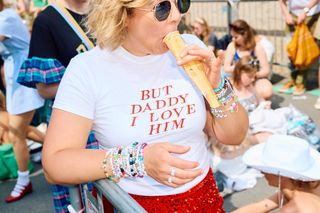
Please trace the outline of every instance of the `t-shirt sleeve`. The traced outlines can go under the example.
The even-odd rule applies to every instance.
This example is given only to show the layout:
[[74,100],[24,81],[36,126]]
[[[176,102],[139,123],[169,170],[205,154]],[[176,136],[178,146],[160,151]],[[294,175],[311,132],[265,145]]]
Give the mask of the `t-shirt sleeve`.
[[13,24],[14,22],[13,18],[5,15],[5,13],[0,13],[0,35],[5,36],[3,37],[11,38],[13,35],[13,30],[14,30],[12,26],[12,22]]
[[50,22],[44,18],[40,16],[35,20],[33,27],[30,44],[29,52],[29,56],[28,58],[36,57],[41,58],[56,58],[57,56],[57,49],[54,40],[53,36],[48,25],[49,25]]
[[95,84],[94,77],[87,66],[84,65],[80,59],[80,57],[76,57],[72,59],[66,70],[65,74],[59,86],[57,94],[55,99],[53,108],[59,109],[79,115],[90,119],[94,119],[95,104],[96,96],[94,86]]

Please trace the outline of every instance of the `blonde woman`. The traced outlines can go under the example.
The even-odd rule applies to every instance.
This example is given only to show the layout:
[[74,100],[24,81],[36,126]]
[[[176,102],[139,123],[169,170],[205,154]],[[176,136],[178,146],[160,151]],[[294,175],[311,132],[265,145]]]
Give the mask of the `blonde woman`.
[[[196,37],[192,35],[182,36],[188,45],[181,54],[181,59],[177,62],[162,40],[168,33],[176,30],[181,18],[181,14],[188,11],[190,4],[190,0],[167,0],[163,1],[147,0],[128,1],[124,0],[94,0],[88,18],[88,29],[97,41],[97,47],[74,58],[70,63],[60,84],[53,108],[52,118],[43,150],[43,164],[47,180],[54,183],[71,184],[93,181],[104,178],[113,180],[149,212],[161,211],[170,212],[191,209],[198,211],[223,212],[222,206],[223,201],[218,192],[212,173],[209,168],[210,157],[206,146],[207,136],[214,137],[227,144],[238,144],[244,139],[248,125],[248,119],[244,110],[236,101],[229,83],[221,80],[220,69],[223,56],[213,59],[213,53]],[[218,93],[225,90],[229,98],[225,106],[221,107],[221,114],[213,112],[217,117],[213,117],[206,107],[204,98],[194,87],[180,66],[195,59],[201,60],[207,70],[209,80]],[[99,142],[99,150],[88,150],[84,149],[89,132],[92,127]],[[231,106],[236,106],[234,111],[229,110]]]
[[194,22],[192,24],[192,30],[194,34],[198,36],[200,40],[201,40],[207,45],[213,48],[213,50],[214,50],[217,44],[217,40],[218,40],[215,34],[211,31],[207,22],[204,18],[196,18]]
[[27,129],[33,117],[35,110],[43,105],[44,102],[35,89],[28,88],[17,83],[16,80],[18,76],[20,66],[27,57],[29,44],[29,34],[26,27],[14,9],[7,5],[5,1],[0,0],[0,41],[6,49],[1,52],[1,55],[4,60],[4,67],[6,86],[6,98],[7,110],[9,114],[9,132],[8,136],[9,140],[13,145],[15,155],[19,169],[17,182],[13,190],[10,195],[5,198],[6,202],[11,202],[19,200],[28,193],[32,192],[32,185],[29,178],[28,164],[29,156],[29,151],[26,142]]

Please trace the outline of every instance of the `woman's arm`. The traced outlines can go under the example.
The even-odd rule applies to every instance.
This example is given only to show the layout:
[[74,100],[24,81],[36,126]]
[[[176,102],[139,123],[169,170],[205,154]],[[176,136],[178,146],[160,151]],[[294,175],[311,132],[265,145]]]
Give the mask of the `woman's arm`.
[[227,73],[233,74],[232,73],[234,69],[233,60],[235,53],[235,47],[233,42],[231,42],[228,46],[225,53],[224,67],[224,71]]
[[[105,178],[103,166],[103,161],[105,156],[106,150],[90,150],[85,148],[89,132],[93,122],[89,119],[72,113],[57,109],[53,109],[51,121],[47,132],[43,149],[43,156],[42,161],[46,177],[49,182],[63,184],[74,184],[93,181],[100,179]],[[190,147],[180,146],[169,143],[154,143],[156,144],[147,145],[144,150],[144,164],[147,174],[159,182],[168,186],[177,187],[191,181],[198,176],[202,174],[202,169],[196,169],[199,164],[195,162],[184,160],[176,157],[172,154],[183,154],[190,150]],[[172,183],[167,182],[168,178],[173,167],[176,168],[175,178]],[[110,168],[110,161],[108,160],[106,166],[107,174],[113,174]]]
[[[305,20],[307,16],[307,12],[303,10],[299,15],[298,18],[297,23],[299,24],[305,21]],[[310,0],[310,2],[304,7],[307,8],[309,10],[315,6],[319,1],[320,0]]]
[[38,92],[42,98],[47,99],[53,99],[56,95],[58,89],[59,83],[47,84],[41,83],[37,83],[36,86]]
[[[104,156],[104,151],[100,150],[86,150],[85,147],[92,123],[92,121],[86,118],[61,110],[53,109],[53,111],[49,127],[46,134],[45,142],[43,148],[43,153],[42,162],[47,180],[50,182],[63,184],[80,183],[104,178],[102,166],[101,167]],[[110,168],[107,169],[110,173]]]
[[255,53],[260,63],[260,68],[256,75],[257,78],[268,78],[270,71],[269,65],[268,61],[267,56],[262,46],[258,43],[257,42],[255,49]]
[[285,0],[279,0],[280,5],[282,13],[283,14],[287,25],[291,25],[295,24],[293,22],[292,14],[291,16],[289,9],[287,5],[287,1]]
[[277,198],[278,194],[276,193],[270,197],[255,203],[250,204],[242,207],[234,211],[231,212],[234,213],[248,213],[252,212],[257,213],[266,213],[271,211],[277,208],[278,206],[277,202]]

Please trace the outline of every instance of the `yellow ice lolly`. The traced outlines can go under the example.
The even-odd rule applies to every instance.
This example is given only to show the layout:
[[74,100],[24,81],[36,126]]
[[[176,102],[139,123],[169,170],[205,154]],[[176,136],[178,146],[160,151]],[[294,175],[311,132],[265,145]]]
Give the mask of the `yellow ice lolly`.
[[[211,108],[216,108],[220,106],[220,104],[214,91],[205,73],[204,67],[203,66],[198,60],[194,60],[194,61],[188,63],[182,66],[185,71],[199,89],[202,93],[204,97],[205,97]],[[174,31],[165,36],[164,40],[163,40],[173,54],[178,61],[179,61],[181,52],[185,46],[184,42],[181,37],[178,31]]]

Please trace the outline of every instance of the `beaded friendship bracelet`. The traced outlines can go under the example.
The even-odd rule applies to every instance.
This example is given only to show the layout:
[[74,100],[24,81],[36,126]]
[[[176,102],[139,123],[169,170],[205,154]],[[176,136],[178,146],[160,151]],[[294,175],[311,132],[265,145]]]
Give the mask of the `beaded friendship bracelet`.
[[[136,177],[143,178],[146,174],[144,163],[144,149],[147,144],[145,143],[139,144],[137,141],[127,146],[121,146],[108,150],[103,161],[103,165],[104,171],[106,178],[115,181],[113,182],[118,182],[120,178],[127,177]],[[112,175],[109,175],[107,171],[107,161],[109,160],[110,167],[112,171]]]
[[110,180],[114,180],[112,179],[112,175],[109,174],[107,170],[107,162],[110,155],[110,154],[109,150],[107,153],[106,151],[103,162],[103,167],[104,173],[106,178]]
[[224,78],[222,81],[220,87],[214,90],[216,94],[219,102],[221,106],[216,108],[211,108],[211,112],[215,117],[220,118],[225,118],[228,116],[228,112],[233,113],[238,111],[238,99],[235,93],[231,84],[227,78]]

